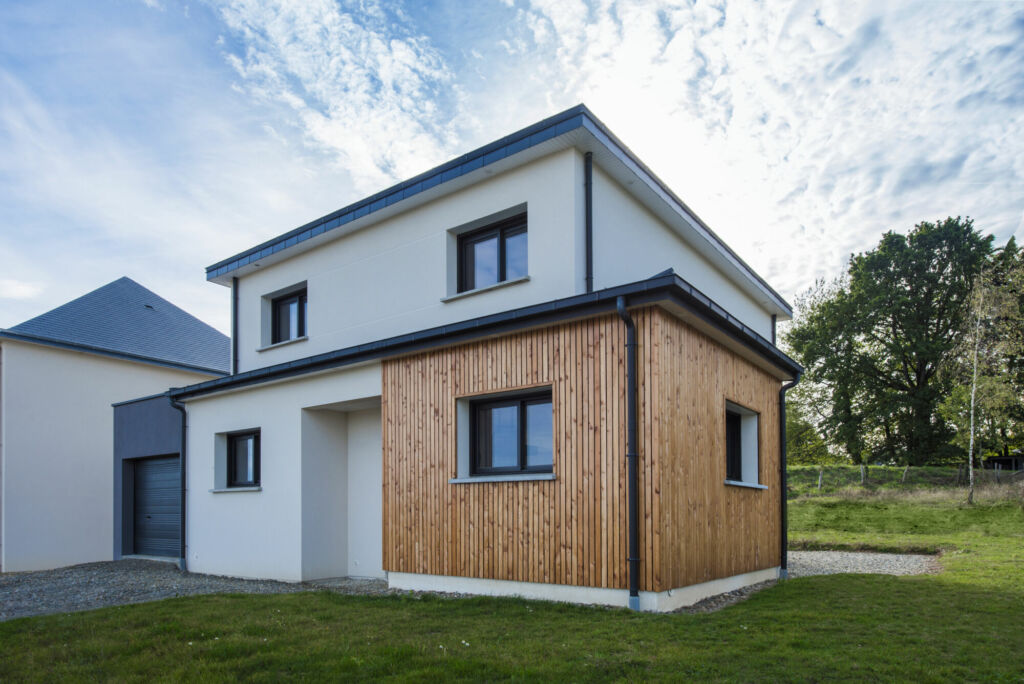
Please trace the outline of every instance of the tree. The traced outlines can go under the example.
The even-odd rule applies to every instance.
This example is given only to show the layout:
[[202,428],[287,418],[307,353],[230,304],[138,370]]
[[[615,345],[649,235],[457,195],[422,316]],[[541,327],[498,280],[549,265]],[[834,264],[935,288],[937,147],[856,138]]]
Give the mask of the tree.
[[818,465],[834,463],[838,460],[829,450],[827,445],[821,436],[815,424],[809,419],[801,402],[797,400],[795,396],[787,396],[786,409],[786,437],[787,463],[795,465]]
[[975,280],[970,302],[970,310],[957,355],[950,360],[947,371],[957,384],[940,405],[940,413],[955,430],[952,441],[967,452],[969,471],[968,503],[973,502],[975,456],[1008,455],[1011,447],[1020,440],[1024,431],[1024,389],[1019,365],[1024,353],[1024,257],[1012,237]]
[[851,257],[846,275],[831,283],[820,283],[798,302],[798,315],[786,334],[786,343],[806,369],[806,378],[825,398],[820,423],[823,433],[856,463],[874,460],[912,465],[954,459],[958,450],[949,443],[953,432],[937,408],[953,383],[938,373],[957,347],[969,307],[972,285],[992,251],[992,236],[983,236],[974,229],[972,220],[957,217],[934,223],[921,222],[907,236],[888,231],[875,249]]

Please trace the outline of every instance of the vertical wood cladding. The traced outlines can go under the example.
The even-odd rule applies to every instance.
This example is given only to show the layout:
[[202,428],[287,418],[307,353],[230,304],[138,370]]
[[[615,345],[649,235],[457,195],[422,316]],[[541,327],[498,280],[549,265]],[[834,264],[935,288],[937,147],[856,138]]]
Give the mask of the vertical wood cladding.
[[[625,455],[625,331],[617,316],[611,315],[384,361],[383,366],[384,569],[391,571],[618,588],[627,587]],[[641,589],[657,591],[770,566],[770,550],[778,556],[777,441],[776,406],[767,399],[780,383],[657,308],[633,311],[638,333]],[[552,387],[555,480],[450,484],[457,471],[456,399],[540,386]],[[724,486],[724,403],[726,398],[761,412],[761,480],[776,491],[744,490]]]
[[[778,397],[781,382],[670,315],[659,311],[654,315],[654,325],[662,345],[659,356],[661,383],[656,403],[660,420],[661,490],[659,513],[662,531],[659,586],[664,589],[689,585],[779,565],[780,549],[780,505]],[[766,491],[725,485],[725,405],[726,399],[758,412],[759,482],[769,487]]]

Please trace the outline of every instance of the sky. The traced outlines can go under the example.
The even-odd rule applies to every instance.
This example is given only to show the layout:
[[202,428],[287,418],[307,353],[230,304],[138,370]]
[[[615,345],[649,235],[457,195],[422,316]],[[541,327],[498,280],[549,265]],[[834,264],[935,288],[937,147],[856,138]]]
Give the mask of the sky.
[[230,324],[228,289],[206,282],[204,267],[573,105],[583,103],[790,303],[817,280],[841,274],[851,254],[873,248],[885,231],[906,232],[921,221],[968,215],[1000,245],[1012,235],[1024,241],[1024,2],[749,2],[745,0],[517,0],[435,1],[317,0],[298,2],[131,0],[4,0],[0,5],[0,327],[9,327],[125,275],[226,332]]

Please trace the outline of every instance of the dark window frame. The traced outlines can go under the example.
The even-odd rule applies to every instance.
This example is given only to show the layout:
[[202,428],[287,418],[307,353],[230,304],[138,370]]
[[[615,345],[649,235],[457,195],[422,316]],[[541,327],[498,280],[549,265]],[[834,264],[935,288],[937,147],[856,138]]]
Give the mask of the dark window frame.
[[475,269],[471,267],[474,258],[472,248],[475,244],[497,237],[498,256],[498,278],[496,284],[507,281],[507,264],[506,243],[508,239],[521,234],[528,234],[527,212],[522,213],[487,225],[475,230],[464,233],[458,237],[458,293],[467,292],[478,288],[475,283]]
[[[554,409],[553,394],[550,388],[515,392],[471,401],[469,409],[470,422],[469,439],[470,449],[469,458],[470,474],[474,476],[483,475],[493,475],[553,473],[554,463]],[[482,455],[479,442],[481,417],[482,412],[490,409],[517,406],[518,433],[517,438],[517,465],[510,467],[480,467]],[[534,404],[552,404],[552,463],[548,465],[532,466],[527,465],[527,432],[526,407]]]
[[727,408],[725,424],[726,468],[726,480],[739,482],[743,482],[742,424],[743,414]]
[[[301,338],[306,336],[307,312],[308,300],[306,287],[271,299],[271,344],[276,344]],[[285,306],[289,305],[294,301],[298,302],[297,311],[298,320],[297,329],[297,335],[293,337],[280,337],[280,331],[281,309]]]
[[[254,487],[261,486],[261,448],[260,429],[228,433],[227,438],[227,455],[226,484],[228,488],[247,487]],[[249,437],[253,438],[253,480],[239,480],[236,471],[236,450],[238,441]]]

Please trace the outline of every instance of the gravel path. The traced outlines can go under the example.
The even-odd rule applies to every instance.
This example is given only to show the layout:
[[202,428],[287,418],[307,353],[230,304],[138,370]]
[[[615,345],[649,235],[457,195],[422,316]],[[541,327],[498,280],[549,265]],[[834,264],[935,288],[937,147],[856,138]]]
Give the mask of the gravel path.
[[790,551],[788,555],[789,573],[790,577],[797,577],[846,573],[858,573],[904,575],[928,574],[938,572],[942,569],[935,556],[914,554],[902,554],[825,551]]
[[[46,571],[0,574],[0,621],[26,616],[87,610],[108,606],[153,601],[172,597],[216,593],[286,593],[324,589],[345,594],[382,595],[402,592],[388,589],[385,580],[333,579],[299,584],[181,573],[173,563],[134,559],[120,561],[92,563]],[[897,575],[936,573],[941,569],[934,556],[921,555],[819,551],[790,551],[789,556],[789,577],[844,573],[877,573]],[[711,612],[743,600],[752,594],[775,583],[771,581],[709,598],[680,612]]]
[[121,561],[90,563],[47,571],[0,574],[0,621],[25,616],[88,610],[106,606],[145,602],[180,596],[217,593],[287,593],[325,588],[342,593],[376,594],[389,592],[384,580],[330,580],[322,582],[297,584],[271,581],[249,580],[207,575],[182,573],[173,563],[135,559]]

